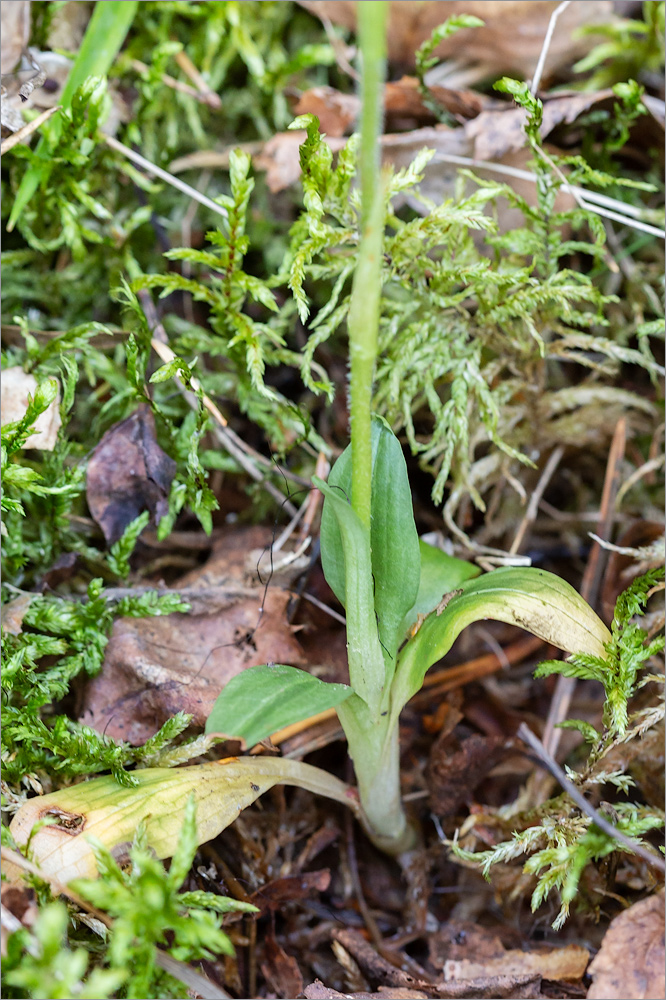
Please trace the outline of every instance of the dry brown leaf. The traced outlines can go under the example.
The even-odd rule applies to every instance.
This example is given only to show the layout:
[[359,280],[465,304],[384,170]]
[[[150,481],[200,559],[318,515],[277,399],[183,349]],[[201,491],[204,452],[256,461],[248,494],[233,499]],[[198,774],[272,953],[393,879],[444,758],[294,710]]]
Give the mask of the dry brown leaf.
[[30,33],[30,0],[15,0],[0,4],[0,58],[1,72],[3,76],[12,73],[15,69],[28,42]]
[[416,990],[388,987],[379,987],[378,993],[362,992],[342,993],[324,986],[318,979],[314,982],[304,990],[304,996],[310,1000],[337,1000],[338,997],[342,1000],[427,1000],[427,994]]
[[[360,97],[356,94],[346,94],[326,85],[305,91],[300,97],[295,109],[296,114],[312,113],[317,117],[322,131],[330,136],[338,137],[346,134],[352,130],[360,114]],[[384,113],[392,127],[409,119],[409,127],[420,121],[432,122],[436,118],[423,102],[416,77],[403,76],[400,80],[386,83],[384,89]],[[463,91],[432,85],[430,92],[443,109],[459,118],[474,118],[489,106],[506,105],[469,90]]]
[[156,618],[122,619],[115,622],[101,673],[91,681],[85,692],[80,721],[116,739],[142,744],[175,712],[184,711],[193,716],[193,725],[203,726],[218,695],[229,680],[247,667],[269,662],[278,662],[301,666],[304,662],[303,654],[286,619],[287,593],[269,588],[264,601],[264,614],[260,616],[259,611],[265,591],[258,587],[254,597],[238,598],[231,596],[224,607],[212,614],[198,615],[174,614]]
[[101,527],[108,545],[112,544],[121,537],[126,527],[144,511],[149,510],[157,523],[167,511],[169,490],[176,471],[176,463],[157,445],[154,418],[148,404],[140,404],[132,415],[109,429],[94,450],[88,463],[86,493],[88,505],[93,518]]
[[428,936],[429,954],[429,962],[438,970],[443,970],[446,960],[463,960],[472,955],[476,961],[500,957],[505,949],[500,938],[489,929],[470,921],[456,920],[449,920]]
[[1,892],[2,922],[0,941],[0,954],[4,960],[6,958],[9,936],[22,927],[30,929],[34,924],[39,913],[36,901],[35,889],[18,884],[14,881],[4,881],[8,876],[5,864],[3,860],[3,879]]
[[[3,369],[0,376],[1,387],[0,412],[0,422],[2,426],[22,419],[28,409],[28,396],[34,396],[38,384],[33,375],[26,373],[20,366]],[[27,440],[23,448],[50,451],[54,450],[61,421],[59,408],[60,396],[59,390],[56,397],[48,407],[36,420],[34,432]]]
[[475,789],[504,754],[505,737],[485,736],[473,734],[459,744],[450,733],[441,738],[437,738],[432,748],[426,774],[430,795],[430,804],[433,812],[440,816],[446,816],[455,813],[462,804],[469,800]]
[[559,949],[530,951],[506,950],[502,956],[478,961],[467,959],[447,961],[444,966],[444,976],[446,981],[475,979],[484,976],[519,976],[534,975],[551,980],[580,980],[584,974],[589,960],[589,952],[583,947],[576,945],[568,945]]
[[303,978],[299,968],[298,963],[294,957],[286,953],[276,939],[273,931],[269,930],[268,934],[264,936],[263,947],[264,960],[261,964],[261,970],[271,988],[277,996],[286,998],[297,997],[303,992]]
[[314,114],[318,118],[321,131],[330,136],[338,137],[347,133],[357,120],[360,110],[360,97],[355,94],[346,94],[328,86],[319,86],[304,92],[301,96],[294,110],[297,115],[308,113]]
[[5,632],[14,635],[19,635],[22,630],[22,622],[29,606],[34,595],[29,593],[24,593],[2,606],[0,614],[2,627]]
[[606,933],[599,951],[588,969],[594,982],[587,993],[588,1000],[663,1000],[666,992],[666,980],[664,970],[665,949],[664,944],[664,891],[661,891],[637,903],[615,917]]
[[341,993],[324,985],[318,978],[304,989],[304,996],[309,1000],[427,1000],[427,994],[416,990],[395,988],[382,988],[376,993],[361,992],[349,993]]
[[[390,61],[413,67],[415,53],[420,44],[430,37],[433,29],[450,17],[462,14],[476,15],[484,21],[484,27],[460,31],[440,45],[436,54],[441,58],[454,58],[459,62],[483,64],[489,74],[518,73],[523,78],[529,77],[535,69],[551,15],[558,5],[558,0],[426,0],[391,0],[388,30],[388,49]],[[587,0],[587,3],[572,3],[560,16],[549,48],[546,69],[549,74],[560,66],[569,65],[595,43],[590,37],[573,40],[572,33],[584,24],[605,23],[613,18],[613,0]],[[354,0],[299,0],[300,5],[319,17],[349,29],[355,29],[356,16]]]
[[[525,135],[523,128],[527,116],[523,109],[506,106],[504,110],[487,110],[482,112],[465,126],[465,134],[473,140],[473,155],[475,159],[495,161],[499,159],[506,153],[521,149],[525,146]],[[612,91],[606,90],[596,93],[581,93],[568,95],[547,100],[544,104],[541,131],[542,137],[547,137],[557,125],[572,122],[589,108],[613,97]]]
[[329,868],[315,871],[280,877],[264,884],[250,896],[250,901],[264,913],[272,910],[279,911],[286,902],[305,899],[312,894],[326,891],[330,885],[331,875]]

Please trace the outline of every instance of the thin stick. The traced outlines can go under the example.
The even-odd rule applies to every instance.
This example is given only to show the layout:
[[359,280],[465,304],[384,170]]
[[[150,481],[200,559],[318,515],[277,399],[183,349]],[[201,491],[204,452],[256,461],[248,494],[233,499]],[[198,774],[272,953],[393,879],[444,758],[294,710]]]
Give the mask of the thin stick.
[[[565,182],[560,189],[571,194],[581,206],[592,212],[599,214],[607,214],[600,209],[596,203],[600,205],[606,205],[613,202],[613,208],[620,208],[625,214],[611,216],[625,225],[664,239],[666,235],[664,230],[634,218],[625,217],[637,215],[640,210],[604,195]],[[537,178],[535,173],[506,165],[494,163],[490,161],[444,153],[436,150],[435,161],[473,168],[480,168],[489,172],[537,183]]]
[[103,139],[110,148],[117,152],[159,178],[226,219],[228,215],[227,210],[183,181],[149,161],[139,154],[110,136],[104,135]]
[[[600,517],[597,527],[597,535],[605,540],[610,537],[615,511],[614,501],[618,490],[622,459],[624,455],[626,440],[626,418],[622,417],[617,423],[609,452],[600,508]],[[567,715],[575,686],[575,679],[560,675],[557,681],[544,732],[543,742],[548,752],[553,756],[557,753],[562,731],[556,727]],[[597,603],[599,589],[607,555],[596,540],[591,550],[581,585],[581,596],[593,606]]]
[[354,892],[358,906],[371,939],[377,948],[381,952],[383,941],[381,933],[364,895],[359,872],[354,833],[353,816],[349,811],[345,816],[345,827],[348,867]]
[[563,0],[551,15],[542,48],[532,82],[530,88],[532,95],[536,94],[539,86],[556,24],[560,16],[569,5],[571,0]]
[[518,552],[522,544],[527,529],[537,516],[539,505],[544,492],[564,453],[564,447],[559,445],[551,454],[535,489],[532,494],[525,514],[522,520],[509,551],[512,555]]
[[[219,96],[210,91],[206,92],[202,91],[167,74],[163,74],[161,80],[167,87],[191,97],[216,109],[220,109],[222,105]],[[136,59],[132,59],[130,63],[133,69],[140,73],[148,72],[149,68],[146,64]]]
[[[419,704],[425,701],[431,702],[435,694],[441,694],[492,673],[502,668],[503,664],[495,652],[492,652],[454,666],[427,673],[420,691],[414,695],[412,702]],[[537,637],[531,636],[520,640],[503,649],[503,657],[511,665],[517,664],[543,646],[543,641]]]
[[[151,345],[163,362],[169,363],[177,357],[171,348],[155,336],[151,340]],[[227,428],[227,421],[221,413],[215,403],[204,393],[202,397],[203,404],[220,426]],[[196,393],[202,388],[199,382],[195,377],[192,377],[189,382]]]
[[222,108],[222,102],[218,94],[213,91],[197,68],[184,50],[181,50],[175,53],[175,59],[181,69],[192,81],[195,86],[200,98],[212,107],[218,110]]
[[626,835],[609,822],[590,804],[576,787],[567,777],[555,760],[550,756],[541,742],[525,723],[521,723],[517,731],[517,736],[527,744],[535,753],[546,770],[551,773],[579,808],[592,819],[596,826],[609,836],[613,838],[639,856],[651,866],[662,872],[666,871],[666,866],[662,858],[645,849],[642,845]]
[[21,142],[33,133],[43,124],[57,112],[62,110],[61,106],[56,106],[46,110],[14,133],[3,140],[0,145],[0,155],[2,155]]

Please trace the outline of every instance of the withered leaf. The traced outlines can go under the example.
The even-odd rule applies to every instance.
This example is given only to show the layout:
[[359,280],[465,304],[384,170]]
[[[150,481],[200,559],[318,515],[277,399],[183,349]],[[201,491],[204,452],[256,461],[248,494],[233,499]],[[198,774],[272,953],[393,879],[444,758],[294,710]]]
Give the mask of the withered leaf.
[[444,964],[444,975],[446,980],[471,980],[484,976],[517,976],[534,975],[552,980],[579,980],[584,975],[589,959],[589,952],[583,947],[576,945],[568,945],[564,947],[548,950],[523,951],[517,949],[507,950],[500,957],[484,959],[480,961],[465,959],[459,961],[449,960]]
[[[527,117],[523,109],[510,107],[499,110],[482,111],[473,121],[467,123],[465,127],[466,135],[474,140],[474,158],[480,160],[497,160],[509,152],[521,149],[525,146],[524,125]],[[557,125],[572,122],[593,105],[597,105],[613,97],[612,91],[607,90],[596,93],[570,94],[545,101],[543,109],[542,137],[547,137]]]
[[361,992],[347,993],[342,993],[327,987],[319,980],[315,980],[312,984],[308,985],[303,992],[307,1000],[427,1000],[427,994],[416,990],[396,988],[382,988],[376,993]]
[[[458,32],[438,46],[437,55],[441,58],[453,58],[466,63],[477,62],[483,64],[486,76],[495,77],[504,73],[519,73],[522,79],[528,78],[536,66],[551,15],[558,5],[558,0],[431,0],[424,2],[409,0],[391,0],[388,30],[388,51],[390,60],[405,66],[413,66],[416,51],[422,42],[429,38],[432,30],[450,17],[462,14],[476,15],[484,21],[484,26]],[[572,38],[573,32],[582,25],[607,21],[613,16],[613,4],[608,0],[570,5],[560,16],[550,44],[546,66],[549,73],[562,64],[570,65],[578,55],[592,47],[594,39],[590,37]],[[356,22],[356,3],[352,0],[299,0],[300,4],[315,15],[353,30]]]
[[87,501],[92,516],[102,529],[109,546],[121,537],[126,527],[145,510],[150,511],[156,524],[167,511],[169,490],[176,471],[176,463],[157,445],[154,418],[149,406],[141,403],[130,417],[110,428],[104,435],[90,457],[87,473]]
[[264,960],[261,964],[261,970],[273,990],[278,997],[297,997],[303,992],[303,979],[296,959],[292,956],[287,954],[275,938],[274,934],[271,930],[264,938]]
[[468,799],[476,787],[500,759],[504,752],[504,738],[473,734],[458,745],[452,734],[437,739],[432,748],[427,771],[431,807],[434,812],[441,816],[452,815]]
[[[23,419],[28,407],[28,396],[34,397],[38,383],[32,374],[24,372],[20,366],[3,369],[0,378],[2,389],[0,400],[0,422],[2,426]],[[61,422],[59,406],[60,396],[59,391],[55,398],[35,422],[34,431],[26,440],[24,448],[52,451],[55,446]]]
[[[146,619],[121,619],[115,622],[101,673],[91,681],[85,692],[79,720],[114,738],[141,745],[160,725],[178,711],[190,712],[195,726],[203,726],[217,697],[227,681],[247,667],[271,661],[303,665],[303,653],[286,620],[287,593],[269,588],[265,598],[263,588],[256,588],[256,596],[232,600],[229,605],[213,614],[198,615],[176,614]],[[263,601],[264,613],[258,612]]]
[[615,917],[606,933],[599,951],[588,969],[594,982],[587,993],[588,1000],[661,1000],[666,993],[664,932],[664,894],[663,890],[637,903]]
[[306,898],[313,893],[326,891],[330,883],[331,875],[329,868],[297,875],[283,877],[270,881],[254,892],[250,898],[252,903],[264,912],[271,910],[280,910],[284,903]]
[[14,635],[18,635],[21,633],[23,620],[34,595],[30,593],[24,593],[3,605],[0,613],[2,627],[5,632]]

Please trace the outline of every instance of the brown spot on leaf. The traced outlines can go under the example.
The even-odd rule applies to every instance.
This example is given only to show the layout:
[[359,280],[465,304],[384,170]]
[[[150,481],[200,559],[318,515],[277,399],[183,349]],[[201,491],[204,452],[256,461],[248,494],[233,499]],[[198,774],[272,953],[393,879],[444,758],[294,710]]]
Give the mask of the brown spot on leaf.
[[55,818],[56,822],[49,823],[50,827],[57,829],[75,836],[79,835],[83,831],[86,821],[84,816],[80,814],[71,813],[56,807],[52,807],[43,812],[41,818]]

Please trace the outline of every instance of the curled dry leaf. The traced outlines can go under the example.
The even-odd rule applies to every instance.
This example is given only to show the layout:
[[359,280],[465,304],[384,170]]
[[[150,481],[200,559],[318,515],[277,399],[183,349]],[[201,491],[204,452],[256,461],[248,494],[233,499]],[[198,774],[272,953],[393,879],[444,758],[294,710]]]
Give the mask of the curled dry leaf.
[[[3,369],[0,376],[1,387],[0,412],[0,422],[2,426],[22,419],[28,409],[28,396],[34,397],[37,387],[37,382],[33,375],[24,372],[20,366]],[[36,419],[34,431],[26,441],[24,448],[52,451],[55,446],[61,422],[59,406],[60,396],[59,390],[55,398],[44,412]]]
[[[338,137],[345,135],[355,127],[361,108],[360,97],[355,94],[346,94],[328,86],[321,86],[305,91],[300,97],[295,109],[297,115],[308,113],[314,114],[319,120],[321,131],[329,136]],[[386,83],[384,89],[384,113],[391,126],[407,120],[433,122],[435,115],[424,105],[417,78],[404,75],[400,80]],[[443,109],[459,118],[474,118],[488,105],[506,108],[505,102],[498,102],[472,91],[455,90],[435,85],[430,88],[430,92]]]
[[[10,825],[11,834],[20,847],[30,842],[31,858],[45,873],[66,884],[76,877],[93,878],[97,876],[97,865],[89,836],[96,837],[120,862],[126,858],[139,822],[145,823],[147,843],[159,859],[171,857],[176,849],[187,801],[192,794],[197,805],[197,840],[199,844],[212,839],[236,819],[240,812],[277,783],[292,784],[341,802],[358,814],[358,797],[354,790],[326,772],[298,761],[265,757],[234,758],[182,768],[147,768],[133,773],[138,785],[131,787],[120,786],[112,777],[102,777],[28,800],[17,812]],[[44,820],[51,821],[30,837],[34,826]]]
[[90,457],[87,473],[87,501],[92,516],[101,527],[108,545],[113,544],[121,537],[126,527],[144,511],[148,509],[157,523],[167,511],[169,491],[176,471],[176,464],[157,444],[154,418],[148,404],[140,404],[130,417],[110,428],[104,435]]
[[657,893],[635,904],[617,916],[611,923],[598,953],[592,961],[589,971],[594,980],[587,994],[588,1000],[661,1000],[666,993],[664,933],[664,891]]
[[[405,0],[391,0],[388,30],[388,52],[390,60],[405,66],[413,66],[416,49],[431,35],[433,29],[451,17],[464,14],[477,16],[484,21],[484,26],[458,32],[439,46],[435,53],[441,58],[453,58],[462,63],[482,63],[488,77],[516,72],[526,79],[535,69],[551,15],[558,6],[558,0]],[[595,44],[592,37],[573,39],[573,32],[582,25],[604,23],[613,18],[613,0],[589,0],[585,3],[570,4],[559,17],[556,30],[550,44],[546,66],[549,74],[561,65],[568,65]],[[356,3],[351,0],[299,0],[300,5],[319,17],[353,31],[356,21]]]

